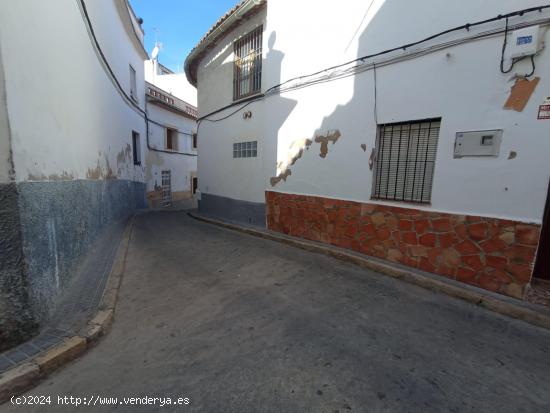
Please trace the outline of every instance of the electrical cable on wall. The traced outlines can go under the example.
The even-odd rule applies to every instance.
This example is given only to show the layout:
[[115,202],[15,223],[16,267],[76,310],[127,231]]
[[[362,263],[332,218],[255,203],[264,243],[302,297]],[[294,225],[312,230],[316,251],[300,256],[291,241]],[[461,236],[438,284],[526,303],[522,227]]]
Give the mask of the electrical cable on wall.
[[[149,118],[147,112],[143,109],[129,96],[121,85],[106,57],[101,47],[97,38],[84,0],[76,0],[86,25],[87,31],[94,47],[100,58],[100,61],[114,85],[116,90],[121,96],[125,102],[145,120],[146,132],[146,140],[147,148],[152,151],[171,154],[176,154],[196,157],[198,154],[161,149],[151,146],[149,139],[149,123],[165,127],[164,125]],[[177,133],[191,136],[192,135],[178,130]]]
[[[507,23],[504,32],[509,31],[508,22],[509,17],[522,16],[528,13],[539,12],[550,8],[550,5],[542,5],[512,12],[472,23],[469,23],[446,30],[435,34],[418,41],[357,58],[353,60],[305,75],[294,77],[267,89],[264,93],[236,102],[234,102],[203,116],[198,119],[198,126],[203,121],[218,122],[226,119],[234,115],[256,101],[262,100],[271,95],[301,88],[354,75],[363,71],[371,69],[375,70],[374,63],[364,64],[365,60],[402,50],[404,51],[413,47],[453,32],[464,30],[470,31],[471,28],[485,24],[506,19]],[[335,73],[330,74],[324,78],[316,79],[311,80],[303,84],[293,85],[283,88],[290,83],[307,79],[332,71],[343,68],[356,63],[356,65]],[[445,43],[432,49],[422,52],[418,52],[418,55],[464,43],[463,39]],[[503,29],[496,29],[478,35],[472,36],[472,40],[495,35],[503,32]],[[384,65],[406,60],[416,56],[415,52],[410,55],[404,56],[398,56],[385,62]],[[213,119],[208,119],[214,115],[236,106],[239,106],[236,110],[221,118]],[[525,76],[528,77],[534,74],[535,68],[534,58],[532,58],[533,69],[532,73]],[[380,63],[376,63],[376,68],[383,65]]]

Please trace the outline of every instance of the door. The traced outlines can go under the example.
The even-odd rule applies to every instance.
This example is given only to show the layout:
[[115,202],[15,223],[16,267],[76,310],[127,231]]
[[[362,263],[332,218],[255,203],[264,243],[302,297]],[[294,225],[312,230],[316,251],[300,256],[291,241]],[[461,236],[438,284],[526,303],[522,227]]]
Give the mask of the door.
[[534,277],[550,281],[550,184],[546,202],[541,233],[535,266]]

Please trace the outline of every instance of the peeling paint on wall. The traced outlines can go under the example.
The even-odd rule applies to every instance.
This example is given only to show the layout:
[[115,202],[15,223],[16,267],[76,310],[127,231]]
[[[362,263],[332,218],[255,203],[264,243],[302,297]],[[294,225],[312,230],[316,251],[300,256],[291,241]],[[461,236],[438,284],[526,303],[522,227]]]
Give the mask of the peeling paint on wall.
[[272,177],[270,178],[270,182],[273,187],[275,186],[282,180],[286,182],[286,180],[292,173],[290,169],[286,169],[285,171],[281,173],[276,177]]
[[320,157],[324,158],[327,156],[328,152],[328,143],[331,142],[335,144],[341,136],[341,134],[339,130],[335,130],[333,131],[329,131],[325,136],[321,135],[316,136],[315,138],[315,142],[320,143],[321,143],[320,153]]
[[29,181],[62,181],[73,180],[77,178],[73,174],[63,170],[61,174],[52,174],[48,175],[42,174],[34,174],[28,171],[28,176],[26,180]]
[[362,144],[360,145],[363,151],[366,152],[367,146],[366,144]]
[[108,180],[113,179],[117,179],[117,177],[114,173],[110,165],[109,159],[105,153],[104,156],[104,167],[101,163],[99,158],[97,161],[97,165],[93,168],[88,168],[86,175],[87,178],[93,180],[99,180],[103,179]]
[[517,79],[514,85],[511,89],[510,95],[504,106],[504,109],[509,109],[521,112],[523,111],[536,87],[541,78],[537,77],[531,80],[520,78],[522,79]]
[[[294,165],[298,159],[299,159],[303,156],[304,150],[308,150],[312,143],[312,139],[298,139],[291,144],[287,154],[287,159],[278,163],[277,166],[277,176],[270,178],[270,183],[272,187],[276,186],[280,181],[285,181],[292,173],[290,167]],[[315,138],[315,142],[321,144],[320,151],[320,157],[325,158],[328,152],[328,142],[336,143],[341,136],[340,130],[334,130],[332,131],[328,131],[326,135],[317,135]]]

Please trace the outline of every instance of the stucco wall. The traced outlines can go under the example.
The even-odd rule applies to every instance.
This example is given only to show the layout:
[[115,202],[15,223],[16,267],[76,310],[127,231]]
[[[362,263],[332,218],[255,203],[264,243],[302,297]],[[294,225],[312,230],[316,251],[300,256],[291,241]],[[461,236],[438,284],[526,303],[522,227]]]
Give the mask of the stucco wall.
[[[436,161],[431,204],[417,208],[444,212],[511,219],[523,222],[541,223],[550,168],[547,159],[549,121],[536,120],[538,107],[550,93],[550,60],[545,49],[536,58],[537,74],[541,79],[523,112],[502,109],[514,83],[510,79],[514,72],[523,74],[532,70],[528,61],[518,63],[511,74],[501,74],[499,68],[503,34],[493,37],[476,40],[377,69],[377,122],[375,115],[373,70],[341,79],[283,93],[248,107],[255,114],[251,121],[244,121],[240,114],[218,123],[201,122],[199,137],[199,175],[206,171],[201,180],[201,191],[247,201],[261,201],[265,188],[277,191],[370,202],[373,172],[369,168],[369,157],[375,145],[376,124],[438,117],[442,117]],[[295,2],[283,1],[269,2],[264,37],[264,52],[262,90],[298,75],[310,73],[354,58],[411,42],[449,28],[522,8],[539,5],[536,1],[492,1],[480,3],[470,0],[459,4],[430,0],[408,4],[394,0],[376,0],[365,15],[369,5],[359,1],[348,1],[345,8],[340,5],[319,7],[314,1]],[[201,116],[230,102],[232,87],[232,41],[258,23],[252,20],[243,24],[202,60],[198,70],[199,108]],[[455,132],[503,128],[504,132],[499,158],[453,158]],[[258,169],[254,167],[239,169],[227,150],[231,142],[238,136],[259,136],[264,169],[263,184],[247,181],[249,175],[256,175]],[[293,159],[300,141],[326,135],[336,130],[341,135],[335,144],[329,143],[327,157],[320,157],[320,143],[305,147],[299,159]],[[427,43],[423,47],[459,39],[504,26],[503,21],[451,34]],[[271,179],[279,173],[277,164],[295,160],[289,177],[272,186]],[[511,24],[550,17],[550,11],[510,19]],[[418,48],[394,52],[393,57],[402,56]],[[316,24],[304,24],[303,15]],[[222,117],[235,108],[212,116]],[[550,36],[547,30],[543,38],[547,43]],[[217,165],[207,171],[207,165]]]
[[[123,102],[101,64],[89,37],[76,0],[63,0],[53,3],[24,0],[1,6],[0,28],[10,123],[12,132],[12,147],[17,181],[92,179],[108,176],[144,182],[144,169],[133,166],[132,159],[124,156],[127,145],[131,143],[131,131],[135,130],[145,137],[145,125],[143,119]],[[129,93],[130,86],[129,63],[136,69],[140,105],[144,107],[143,63],[140,55],[130,41],[130,37],[124,30],[114,1],[98,2],[87,1],[86,4],[99,42],[117,77]]]
[[[0,97],[0,132],[4,132],[8,124],[10,134],[1,133],[0,144],[4,149],[6,137],[10,137],[14,173],[13,184],[0,186],[2,224],[0,231],[3,255],[0,277],[0,327],[2,334],[0,348],[5,348],[27,338],[36,331],[37,321],[43,328],[50,315],[75,279],[79,266],[85,259],[96,238],[108,225],[127,219],[136,209],[145,207],[145,166],[134,166],[132,154],[132,130],[141,134],[143,159],[145,143],[145,123],[143,118],[125,103],[107,74],[92,43],[77,0],[39,2],[24,0],[0,4],[0,48],[2,68],[0,79]],[[87,0],[86,4],[98,40],[115,74],[128,94],[130,90],[130,63],[135,69],[139,105],[144,108],[143,60],[146,56],[133,34],[124,29],[132,26],[131,18],[123,0],[95,2]],[[0,182],[5,179],[6,152],[1,151],[0,168]]]
[[[148,149],[145,160],[147,193],[150,206],[159,207],[158,202],[162,196],[162,170],[171,170],[171,186],[174,204],[192,197],[191,178],[197,174],[197,157],[192,155],[198,153],[192,146],[192,139],[191,135],[196,128],[196,122],[192,119],[185,117],[149,102],[147,108],[150,118],[166,126],[176,129],[190,135],[178,134],[177,152],[183,152],[191,155],[153,151]],[[166,128],[155,124],[151,124],[149,130],[150,145],[156,149],[166,150]]]

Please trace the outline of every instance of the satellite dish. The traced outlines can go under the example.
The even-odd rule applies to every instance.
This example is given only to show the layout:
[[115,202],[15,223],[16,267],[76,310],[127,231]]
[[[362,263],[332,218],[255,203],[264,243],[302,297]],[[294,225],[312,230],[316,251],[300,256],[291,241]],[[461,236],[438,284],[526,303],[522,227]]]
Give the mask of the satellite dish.
[[152,59],[156,59],[159,53],[160,49],[158,45],[156,45],[153,50],[151,54]]

